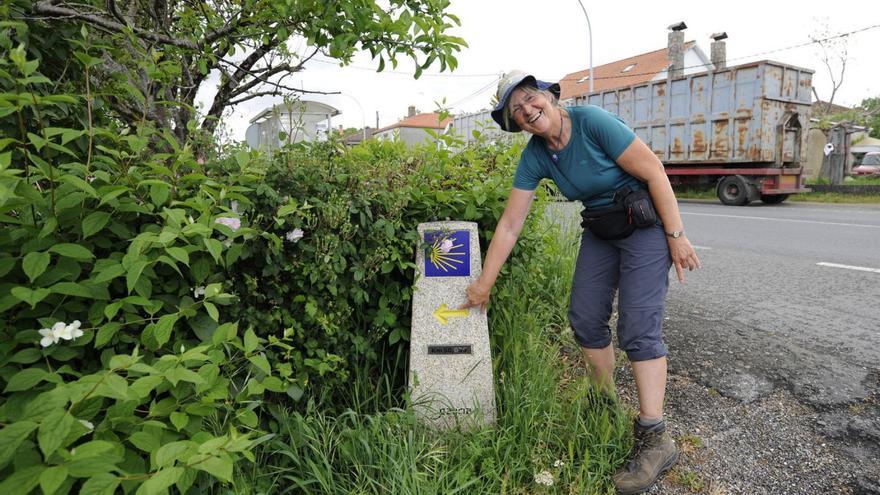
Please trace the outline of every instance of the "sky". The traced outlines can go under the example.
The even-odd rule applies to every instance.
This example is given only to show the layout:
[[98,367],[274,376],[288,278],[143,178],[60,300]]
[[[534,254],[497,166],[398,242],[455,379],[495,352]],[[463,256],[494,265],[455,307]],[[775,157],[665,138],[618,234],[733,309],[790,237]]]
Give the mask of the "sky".
[[[340,95],[306,96],[338,108],[342,113],[331,120],[334,127],[376,127],[377,115],[380,128],[394,123],[406,115],[409,104],[424,112],[435,111],[442,100],[456,114],[488,109],[500,75],[512,69],[521,69],[543,80],[554,81],[569,73],[589,68],[589,34],[586,18],[578,0],[453,0],[448,11],[458,16],[462,24],[450,32],[465,39],[469,46],[459,53],[457,71],[440,73],[436,64],[417,80],[413,78],[412,64],[404,60],[393,70],[377,73],[378,60],[372,60],[368,53],[358,54],[348,67],[340,67],[338,62],[320,55],[307,63],[304,71],[289,76],[285,83],[308,90],[339,91]],[[821,47],[809,43],[812,38],[864,30],[844,38],[848,55],[843,81],[833,102],[850,106],[858,104],[863,98],[880,95],[880,1],[838,0],[827,10],[807,6],[807,2],[740,0],[728,3],[686,0],[671,2],[593,2],[582,0],[592,28],[593,66],[667,47],[667,25],[686,21],[685,41],[695,40],[708,57],[711,34],[725,30],[728,65],[768,59],[814,70],[813,84],[823,101],[831,97],[832,84],[828,69],[823,64]],[[238,106],[225,121],[233,140],[243,140],[248,121],[265,108],[281,102],[281,98],[259,97]],[[213,89],[204,87],[198,101],[208,102]],[[308,48],[301,43],[292,47],[302,52]]]

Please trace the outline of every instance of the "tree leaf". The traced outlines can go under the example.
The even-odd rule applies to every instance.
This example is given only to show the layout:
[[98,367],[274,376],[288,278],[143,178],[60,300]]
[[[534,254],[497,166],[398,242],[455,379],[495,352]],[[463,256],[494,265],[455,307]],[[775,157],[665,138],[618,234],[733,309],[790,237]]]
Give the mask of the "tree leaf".
[[253,331],[252,327],[248,327],[245,333],[244,338],[244,348],[246,353],[250,354],[256,349],[259,344],[259,339]]
[[94,258],[94,256],[90,250],[78,244],[70,243],[60,243],[62,244],[57,244],[49,248],[49,251],[51,251],[72,259],[87,260]]
[[223,247],[221,242],[215,239],[205,238],[204,242],[209,252],[217,263],[220,263],[222,252]]
[[66,479],[68,475],[68,470],[66,466],[62,465],[52,466],[46,469],[40,474],[39,483],[44,495],[52,495],[61,485]]
[[38,485],[41,472],[46,468],[42,465],[37,465],[17,470],[7,477],[0,485],[0,492],[4,495],[26,495]]
[[267,375],[271,375],[271,367],[266,357],[262,353],[257,355],[251,356],[248,359],[251,363]]
[[178,467],[170,467],[161,470],[154,474],[138,488],[135,495],[158,495],[167,493],[167,489],[177,482],[184,472],[184,468]]
[[165,250],[170,256],[184,264],[184,265],[189,266],[189,259],[188,252],[184,249],[180,247],[169,247]]
[[102,326],[97,333],[94,344],[96,348],[102,347],[109,342],[122,326],[121,323],[115,322],[109,322]]
[[195,446],[195,444],[191,441],[178,441],[176,442],[172,442],[162,446],[156,451],[156,465],[160,468],[168,467],[173,465],[176,460],[183,460],[180,456]]
[[51,294],[50,290],[46,288],[41,288],[34,290],[24,287],[13,287],[10,292],[14,296],[24,302],[29,304],[33,308],[41,301]]
[[191,459],[193,468],[204,471],[221,480],[227,482],[232,482],[232,474],[233,464],[230,459],[216,456],[210,456],[203,460]]
[[23,257],[22,266],[23,270],[31,282],[32,282],[44,272],[49,265],[51,257],[48,252],[31,252]]
[[179,431],[186,427],[189,422],[189,418],[187,414],[179,411],[175,411],[170,414],[170,418],[171,422],[175,427]]
[[114,495],[120,482],[119,478],[109,473],[99,473],[87,480],[80,489],[79,495]]
[[216,322],[219,322],[219,312],[215,305],[211,302],[205,301],[203,304],[210,317]]
[[176,314],[169,314],[163,315],[155,325],[154,337],[160,347],[169,341],[174,325],[179,318],[180,314],[174,313]]
[[158,436],[142,431],[131,434],[128,441],[137,448],[144,452],[149,453],[155,452],[162,447],[161,440]]
[[133,262],[131,266],[128,268],[126,277],[127,289],[129,293],[132,293],[143,271],[149,263],[141,259]]
[[37,423],[29,421],[18,421],[7,426],[0,430],[0,468],[2,468],[14,457],[19,446],[38,426]]
[[17,373],[10,378],[4,391],[4,393],[26,390],[31,388],[45,379],[50,374],[44,370],[37,368],[26,368]]
[[87,238],[103,229],[106,225],[111,217],[110,213],[101,211],[97,211],[86,216],[82,223],[83,238]]
[[59,409],[51,412],[44,417],[39,429],[38,436],[38,444],[46,459],[61,446],[71,429],[75,420],[75,418],[64,409]]

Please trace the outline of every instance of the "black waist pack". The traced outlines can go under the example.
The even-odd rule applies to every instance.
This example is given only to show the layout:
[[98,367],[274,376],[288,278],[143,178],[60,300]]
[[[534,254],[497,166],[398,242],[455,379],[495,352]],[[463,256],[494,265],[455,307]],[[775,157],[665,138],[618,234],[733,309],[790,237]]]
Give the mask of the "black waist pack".
[[632,191],[629,187],[624,187],[615,193],[612,205],[607,208],[591,210],[582,210],[582,227],[591,231],[596,237],[606,240],[617,240],[625,238],[632,234],[636,228],[645,228],[654,225],[657,221],[657,216],[649,192],[645,190]]

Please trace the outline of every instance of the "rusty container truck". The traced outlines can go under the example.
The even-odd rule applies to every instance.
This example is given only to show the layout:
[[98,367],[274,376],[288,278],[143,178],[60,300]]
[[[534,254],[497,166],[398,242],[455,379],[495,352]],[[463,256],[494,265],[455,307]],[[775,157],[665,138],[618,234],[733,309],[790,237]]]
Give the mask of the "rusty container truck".
[[773,61],[762,61],[733,66],[720,70],[691,74],[674,80],[662,79],[577,97],[574,105],[590,104],[602,107],[620,117],[660,158],[673,185],[714,185],[718,198],[726,205],[745,205],[757,198],[768,204],[781,203],[792,193],[807,192],[802,174],[811,104],[811,80],[813,71]]

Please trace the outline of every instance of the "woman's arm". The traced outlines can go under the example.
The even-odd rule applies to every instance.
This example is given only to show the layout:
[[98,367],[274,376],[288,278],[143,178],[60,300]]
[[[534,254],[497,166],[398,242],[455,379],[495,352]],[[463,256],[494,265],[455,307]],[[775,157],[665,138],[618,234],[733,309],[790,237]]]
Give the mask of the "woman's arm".
[[[646,183],[658,214],[667,233],[684,230],[676,198],[662,164],[653,152],[640,140],[640,139],[635,138],[633,142],[626,148],[616,161],[625,171]],[[668,237],[670,252],[679,280],[684,282],[684,269],[692,270],[701,266],[700,262],[694,250],[686,236],[675,238]]]
[[467,288],[467,303],[460,308],[480,306],[482,311],[486,311],[488,304],[491,290],[503,265],[507,259],[515,244],[523,226],[534,197],[534,191],[530,191],[513,188],[502,216],[497,226],[489,247],[480,277]]

